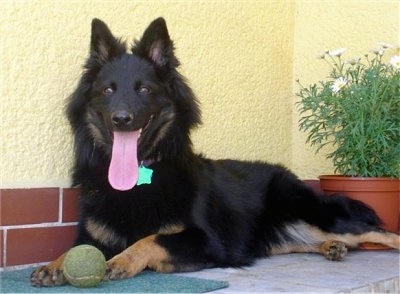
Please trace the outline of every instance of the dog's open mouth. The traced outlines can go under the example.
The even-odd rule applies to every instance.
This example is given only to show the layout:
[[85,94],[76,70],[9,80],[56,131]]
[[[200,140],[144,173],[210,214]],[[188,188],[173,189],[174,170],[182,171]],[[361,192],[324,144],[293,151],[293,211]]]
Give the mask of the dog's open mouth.
[[141,137],[144,135],[154,116],[150,116],[150,119],[144,127],[135,131],[113,131],[113,140],[112,153],[108,176],[109,182],[114,189],[124,191],[132,189],[136,184],[138,180],[138,170],[139,166],[138,157],[138,146],[141,140]]

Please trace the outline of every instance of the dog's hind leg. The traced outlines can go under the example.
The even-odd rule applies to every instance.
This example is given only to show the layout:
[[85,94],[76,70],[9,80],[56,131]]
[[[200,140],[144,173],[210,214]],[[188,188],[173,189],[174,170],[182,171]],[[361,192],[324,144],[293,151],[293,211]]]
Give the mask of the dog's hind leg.
[[294,178],[281,176],[273,179],[268,187],[268,193],[273,196],[266,197],[266,205],[269,209],[265,218],[271,215],[277,219],[275,228],[267,227],[266,236],[271,236],[274,241],[266,242],[268,255],[293,252],[315,252],[323,254],[328,260],[340,260],[344,258],[348,248],[358,248],[360,244],[366,242],[383,244],[391,248],[400,249],[400,239],[399,235],[385,231],[381,228],[382,222],[373,209],[361,202],[339,194],[327,196],[318,194],[302,183]]
[[316,227],[303,222],[298,222],[298,223],[287,225],[284,230],[280,233],[280,242],[272,247],[267,249],[267,254],[272,255],[295,252],[308,252],[319,253],[326,257],[329,260],[343,260],[347,252],[347,248],[358,248],[361,243],[377,243],[400,250],[400,236],[396,234],[384,231],[372,231],[358,234],[350,233],[339,234],[335,233],[325,232]]

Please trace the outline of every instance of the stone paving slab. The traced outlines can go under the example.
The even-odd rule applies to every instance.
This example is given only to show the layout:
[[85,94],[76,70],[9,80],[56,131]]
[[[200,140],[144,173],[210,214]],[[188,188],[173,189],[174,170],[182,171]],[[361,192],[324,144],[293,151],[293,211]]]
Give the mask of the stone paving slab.
[[395,250],[366,250],[349,252],[345,260],[340,262],[329,261],[316,254],[287,254],[258,260],[253,266],[240,269],[229,268],[225,269],[220,268],[205,270],[199,272],[179,274],[186,276],[208,279],[224,280],[229,282],[230,287],[213,292],[217,293],[244,293],[248,292],[269,293],[277,292],[340,293],[400,293],[400,253]]

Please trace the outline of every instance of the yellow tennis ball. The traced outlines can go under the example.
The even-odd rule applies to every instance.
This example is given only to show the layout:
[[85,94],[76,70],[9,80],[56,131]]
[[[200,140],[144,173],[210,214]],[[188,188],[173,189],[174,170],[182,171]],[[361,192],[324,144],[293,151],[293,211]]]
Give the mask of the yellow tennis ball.
[[100,250],[93,246],[89,245],[80,245],[70,249],[67,253],[64,260],[63,265],[63,273],[66,278],[70,283],[72,285],[76,287],[93,287],[99,284],[103,278],[105,274],[106,270],[106,261],[104,256]]

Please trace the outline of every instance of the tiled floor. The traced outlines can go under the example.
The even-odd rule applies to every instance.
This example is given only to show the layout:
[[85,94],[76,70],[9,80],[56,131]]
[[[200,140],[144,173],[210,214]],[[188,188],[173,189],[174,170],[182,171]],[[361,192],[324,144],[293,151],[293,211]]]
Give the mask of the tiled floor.
[[400,293],[399,281],[400,277],[400,252],[393,250],[376,250],[372,251],[350,251],[345,260],[341,262],[326,261],[322,256],[314,254],[295,254],[276,256],[266,259],[259,260],[254,266],[241,269],[211,269],[198,272],[181,274],[181,275],[208,279],[224,280],[229,282],[230,287],[213,292],[217,293],[245,293],[249,292],[268,293],[274,292],[343,293]]

